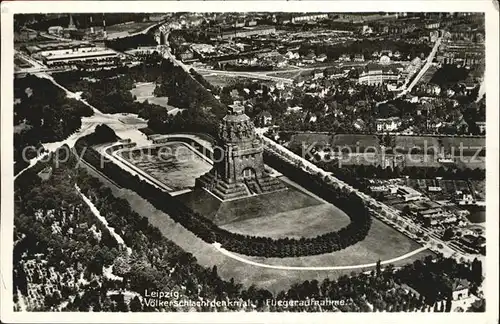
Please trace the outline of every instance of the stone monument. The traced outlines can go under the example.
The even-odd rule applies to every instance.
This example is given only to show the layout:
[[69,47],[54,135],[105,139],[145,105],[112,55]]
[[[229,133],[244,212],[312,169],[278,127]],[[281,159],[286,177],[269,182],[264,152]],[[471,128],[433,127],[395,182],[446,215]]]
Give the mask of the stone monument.
[[265,170],[263,160],[263,144],[260,138],[256,135],[253,123],[250,119],[244,112],[244,108],[238,104],[230,105],[228,113],[222,120],[218,129],[218,141],[213,153],[214,163],[214,167],[208,172],[196,180],[196,186],[204,188],[212,193],[222,200],[237,198],[285,189],[287,187],[278,179],[270,176]]

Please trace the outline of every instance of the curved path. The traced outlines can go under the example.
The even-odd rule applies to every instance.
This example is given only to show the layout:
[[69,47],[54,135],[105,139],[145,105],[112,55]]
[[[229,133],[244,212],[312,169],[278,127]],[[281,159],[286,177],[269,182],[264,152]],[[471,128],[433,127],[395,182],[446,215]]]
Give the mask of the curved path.
[[[267,268],[279,270],[298,270],[307,271],[340,270],[345,270],[360,269],[372,267],[376,267],[376,263],[362,264],[358,265],[336,266],[305,267],[297,266],[289,266],[273,265],[252,261],[240,256],[233,253],[223,248],[220,243],[216,242],[212,244],[218,251],[227,256],[231,258],[247,264],[264,268]],[[427,247],[422,247],[413,251],[395,258],[389,260],[381,261],[381,265],[393,263],[407,258],[426,250],[427,250]]]

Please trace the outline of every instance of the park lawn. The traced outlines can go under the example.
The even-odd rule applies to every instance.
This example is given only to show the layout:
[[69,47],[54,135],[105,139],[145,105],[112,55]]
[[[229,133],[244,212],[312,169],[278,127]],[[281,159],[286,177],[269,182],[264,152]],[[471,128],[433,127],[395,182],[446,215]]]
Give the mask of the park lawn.
[[202,214],[218,225],[221,225],[253,219],[257,222],[263,217],[270,217],[277,214],[291,212],[306,207],[321,204],[319,200],[294,188],[289,187],[288,189],[255,196],[226,201],[222,202],[202,188],[178,197],[196,211]]
[[240,221],[249,219],[266,217],[280,213],[289,212],[305,207],[319,204],[320,201],[312,197],[293,188],[289,188],[286,190],[278,191],[246,198],[229,201],[223,203],[217,213],[215,221],[218,225],[227,224],[234,221]]
[[[158,228],[163,235],[177,244],[187,252],[192,254],[200,265],[211,268],[216,264],[219,275],[224,279],[229,281],[231,278],[247,287],[254,284],[258,287],[267,289],[274,293],[287,289],[293,284],[315,279],[321,281],[326,278],[335,279],[342,275],[348,275],[353,271],[358,272],[372,269],[339,270],[317,271],[280,270],[258,267],[241,262],[224,255],[211,245],[206,243],[179,224],[174,222],[168,215],[158,210],[132,190],[119,188],[95,171],[89,170],[92,175],[99,177],[102,182],[111,189],[114,195],[127,200],[135,212],[147,218],[150,223]],[[364,264],[396,257],[419,247],[417,244],[374,218],[374,223],[365,241],[359,243],[345,250],[323,255],[298,258],[267,259],[243,256],[247,259],[285,265],[324,266]],[[424,257],[433,253],[427,250],[403,260],[392,263],[396,266],[402,265]]]
[[334,231],[337,231],[346,226],[350,223],[350,219],[344,212],[332,205],[328,203],[296,209],[271,215],[234,222],[221,226],[222,228],[232,232],[248,235],[263,236],[275,238],[279,238],[292,237],[296,238],[305,237],[313,237]]

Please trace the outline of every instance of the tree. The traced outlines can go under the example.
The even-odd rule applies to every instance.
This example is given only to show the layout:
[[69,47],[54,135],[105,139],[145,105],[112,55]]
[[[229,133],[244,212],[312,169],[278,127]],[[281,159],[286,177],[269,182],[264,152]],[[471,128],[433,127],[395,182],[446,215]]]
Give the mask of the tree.
[[142,304],[138,296],[136,296],[131,300],[130,305],[130,310],[133,312],[138,312],[142,311]]
[[447,297],[446,301],[445,312],[450,312],[451,310],[452,304],[452,300],[450,295],[449,297]]
[[120,293],[117,297],[116,300],[117,298],[116,304],[117,302],[117,311],[122,312],[128,312],[129,310],[128,304],[126,303],[124,299],[124,295]]
[[475,284],[480,285],[483,279],[482,272],[482,262],[476,258],[474,258],[471,268],[472,276],[472,280]]
[[450,240],[454,236],[454,232],[452,228],[448,227],[449,228],[446,228],[443,234],[442,238],[446,241]]
[[380,259],[379,259],[376,264],[376,276],[379,277],[381,273],[381,263]]

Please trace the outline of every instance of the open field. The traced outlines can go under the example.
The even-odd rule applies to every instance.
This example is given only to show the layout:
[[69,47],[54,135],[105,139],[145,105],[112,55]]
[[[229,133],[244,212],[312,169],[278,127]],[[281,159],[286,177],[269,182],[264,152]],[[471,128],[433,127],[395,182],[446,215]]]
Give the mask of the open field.
[[168,105],[168,97],[155,97],[153,92],[156,86],[154,82],[148,82],[146,83],[137,83],[134,89],[130,90],[131,94],[137,98],[136,101],[141,102],[147,101],[152,104],[154,104],[165,107],[168,110],[174,109],[175,107]]
[[[257,287],[264,288],[276,293],[284,289],[288,289],[292,284],[315,279],[320,281],[326,278],[335,279],[342,275],[349,275],[352,270],[306,271],[294,270],[280,270],[264,268],[246,264],[222,254],[213,246],[204,242],[180,225],[172,221],[168,215],[159,211],[133,191],[126,189],[120,189],[101,176],[101,180],[110,188],[115,196],[128,200],[133,210],[142,216],[146,217],[152,225],[156,226],[162,233],[196,258],[199,264],[208,267],[217,266],[219,275],[228,281],[232,278],[247,287],[254,283]],[[376,219],[374,219],[373,225],[365,241],[361,242],[342,251],[316,256],[298,258],[270,259],[262,258],[244,257],[251,260],[272,264],[313,266],[318,265],[326,266],[363,264],[393,258],[417,249],[419,245]],[[403,265],[432,254],[428,249],[403,260],[394,262],[395,266]],[[91,174],[95,176],[99,174],[91,170]],[[362,270],[372,270],[368,268]]]
[[230,223],[221,227],[229,231],[236,233],[276,238],[295,237],[293,238],[308,237],[313,237],[330,232],[339,230],[349,224],[349,218],[341,210],[330,204],[323,204],[301,208],[286,212],[277,213],[277,214]]
[[170,142],[162,145],[162,151],[151,149],[139,149],[125,150],[120,152],[123,158],[160,181],[175,191],[194,186],[195,179],[211,169],[212,166],[195,152],[186,144],[179,142]]

